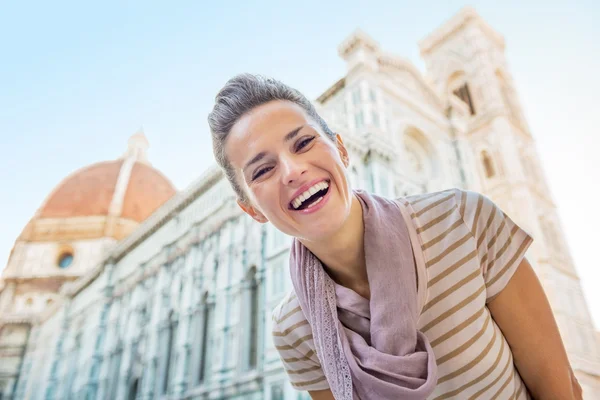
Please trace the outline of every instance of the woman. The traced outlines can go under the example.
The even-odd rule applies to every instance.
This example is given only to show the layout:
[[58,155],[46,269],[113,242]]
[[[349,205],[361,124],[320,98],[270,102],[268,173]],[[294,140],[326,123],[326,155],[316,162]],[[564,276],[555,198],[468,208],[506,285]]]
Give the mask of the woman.
[[313,399],[446,399],[450,398],[513,399],[580,399],[580,389],[571,370],[555,321],[542,289],[524,254],[533,240],[487,198],[480,194],[456,189],[398,199],[394,201],[351,188],[347,176],[348,154],[340,136],[333,133],[303,94],[275,80],[247,74],[232,78],[217,95],[214,108],[209,117],[215,156],[237,195],[239,207],[259,223],[271,222],[279,231],[294,237],[289,261],[293,290],[273,312],[273,338],[294,388],[308,391]]

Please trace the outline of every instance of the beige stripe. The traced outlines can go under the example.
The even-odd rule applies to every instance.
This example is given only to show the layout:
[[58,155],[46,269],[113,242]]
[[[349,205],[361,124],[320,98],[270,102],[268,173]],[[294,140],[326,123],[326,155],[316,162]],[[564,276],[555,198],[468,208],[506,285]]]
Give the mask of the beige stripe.
[[[510,373],[509,375],[503,384],[494,395],[491,399],[492,400],[497,399],[500,394],[501,394],[511,381],[513,377]],[[511,396],[512,398],[512,395]]]
[[481,259],[480,264],[480,266],[483,270],[482,264],[483,266],[486,262],[489,254],[486,252]]
[[[479,355],[462,367],[438,379],[438,384],[445,382],[454,378],[470,370],[477,365],[480,361],[484,359],[491,350],[496,341],[498,331],[495,329],[492,337],[486,346]],[[502,341],[502,348],[504,345]]]
[[[481,395],[485,393],[501,379],[504,375],[509,367],[512,363],[512,358],[510,355],[510,351],[509,353],[509,357],[507,357],[507,360],[505,365],[502,370],[495,379],[479,391],[469,398],[469,400],[472,400],[477,398]],[[512,375],[514,379],[514,374],[509,374],[509,381]]]
[[286,373],[289,375],[297,375],[315,371],[320,370],[321,370],[321,366],[320,365],[317,365],[307,368],[295,370],[290,370],[286,369]]
[[420,234],[430,228],[434,226],[440,222],[444,220],[456,210],[457,206],[455,205],[449,210],[443,214],[427,223],[427,224],[417,229],[417,233]]
[[509,236],[506,241],[496,254],[496,256],[488,265],[486,269],[486,271],[490,271],[493,267],[494,265],[500,258],[508,248],[512,242],[514,235],[517,231],[520,228],[516,225],[514,225],[510,232]]
[[321,382],[325,380],[327,378],[324,376],[321,377],[310,381],[295,383],[296,382],[291,382],[293,387],[299,388],[307,386]]
[[419,211],[411,215],[411,218],[419,217],[423,214],[441,204],[454,197],[454,196],[455,195],[451,194],[447,196],[436,201],[435,202],[428,205]]
[[506,225],[506,221],[504,218],[494,236],[490,239],[490,241],[487,245],[487,250],[483,257],[481,258],[480,265],[483,269],[483,265],[486,264],[489,254],[490,249],[492,248]]
[[434,278],[430,279],[428,283],[428,288],[432,287],[435,284],[456,270],[469,261],[477,256],[477,251],[473,249],[473,251],[446,269],[441,273]]
[[487,329],[491,320],[491,316],[490,318],[489,314],[480,330],[467,341],[465,343],[446,355],[437,359],[437,365],[439,366],[453,358],[461,354],[470,348],[484,333]]
[[461,198],[460,202],[461,204],[460,210],[460,214],[464,221],[466,205],[467,200],[467,196],[465,192],[463,191],[461,191]]
[[513,392],[511,395],[510,399],[513,400],[518,400],[518,390],[520,389],[521,385],[516,368],[513,367],[513,381],[514,383],[513,388]]
[[517,251],[513,256],[507,263],[490,281],[486,283],[486,287],[490,287],[492,285],[509,269],[510,269],[517,259],[523,255],[523,253],[527,247],[532,241],[532,238],[527,235],[519,247]]
[[412,206],[413,206],[424,201],[436,196],[441,195],[441,194],[446,192],[447,191],[443,191],[441,192],[436,192],[424,195],[417,200],[410,202]]
[[515,398],[518,400],[520,395],[523,390],[524,386],[524,382],[523,384],[522,380],[519,380],[519,388],[516,394]]
[[301,308],[302,307],[298,306],[297,307],[293,309],[287,313],[278,321],[275,321],[279,324],[280,324],[288,318],[301,310]]
[[426,304],[423,309],[422,313],[426,312],[427,310],[453,293],[469,282],[477,277],[481,277],[480,270],[476,269],[472,273],[455,284],[451,287],[440,294]]
[[455,250],[467,241],[472,237],[470,232],[469,232],[464,236],[458,240],[448,247],[440,254],[432,259],[428,261],[427,260],[426,267],[428,268],[434,265],[438,262],[444,258],[453,251]]
[[444,232],[433,239],[426,243],[422,246],[422,250],[426,250],[430,247],[438,243],[444,239],[446,237],[455,229],[463,223],[462,219],[459,219]]
[[478,197],[478,201],[475,216],[473,222],[472,231],[472,233],[475,237],[476,228],[478,224],[478,220],[482,209],[483,203],[483,197],[484,196],[480,195]]
[[480,295],[485,289],[485,285],[482,285],[477,291],[456,305],[433,320],[422,329],[423,333],[425,333],[436,325],[468,304]]
[[311,357],[315,354],[314,350],[310,349],[305,355],[301,357],[294,357],[283,359],[284,362],[288,363],[292,363],[302,361],[307,361],[311,360]]
[[480,235],[477,241],[477,247],[478,249],[485,238],[487,233],[487,231],[491,225],[495,217],[496,213],[496,209],[492,208],[485,227],[483,231]]
[[[485,358],[492,349],[498,337],[498,331],[494,328],[494,334],[488,343],[482,351],[473,359],[468,363],[446,375],[445,375],[438,379],[438,385],[448,381],[461,375],[475,367]],[[475,379],[466,384],[474,385],[473,381],[481,381],[481,375]],[[504,347],[504,341],[502,341],[501,347],[499,356],[501,354]],[[489,369],[495,369],[495,365],[494,367]]]
[[296,348],[301,344],[309,340],[313,339],[313,335],[309,334],[296,340],[293,344],[289,345],[280,346],[276,346],[277,351],[278,350],[291,350]]
[[274,336],[286,336],[294,330],[299,327],[306,325],[308,325],[308,321],[304,318],[303,320],[291,326],[282,332],[273,331],[272,334]]
[[[435,398],[434,400],[440,400],[450,398],[452,398],[463,391],[476,384],[480,382],[488,376],[497,366],[499,362],[504,351],[504,345],[505,341],[503,339],[501,342],[501,348],[499,352],[495,361],[491,367],[478,377],[474,379],[462,386],[450,392],[445,393],[442,395]],[[491,342],[495,341],[495,335]],[[494,332],[496,333],[496,329]]]
[[453,336],[459,333],[469,325],[475,321],[484,313],[485,307],[483,307],[466,320],[435,340],[431,342],[431,347],[436,347],[444,342]]

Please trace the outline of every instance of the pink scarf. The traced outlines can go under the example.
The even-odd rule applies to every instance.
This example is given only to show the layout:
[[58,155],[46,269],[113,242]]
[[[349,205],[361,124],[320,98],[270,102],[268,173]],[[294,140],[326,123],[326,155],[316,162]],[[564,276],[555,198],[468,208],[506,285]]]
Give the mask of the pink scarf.
[[311,326],[317,354],[335,400],[382,400],[393,399],[422,400],[432,393],[437,382],[437,367],[434,355],[428,340],[423,333],[417,330],[418,313],[415,263],[407,228],[397,204],[393,201],[361,191],[354,191],[362,205],[364,224],[364,245],[368,278],[371,296],[370,301],[351,290],[336,284],[325,271],[319,259],[297,240],[293,242],[290,257],[290,266],[293,285],[302,310]]

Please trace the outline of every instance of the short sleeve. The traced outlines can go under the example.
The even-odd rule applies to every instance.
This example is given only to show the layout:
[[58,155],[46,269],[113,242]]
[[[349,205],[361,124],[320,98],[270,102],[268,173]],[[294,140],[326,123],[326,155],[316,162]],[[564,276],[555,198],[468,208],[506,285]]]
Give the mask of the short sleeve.
[[273,321],[272,328],[272,336],[274,344],[293,388],[300,391],[324,390],[330,388],[321,367],[320,362],[316,354],[312,332],[309,324],[300,308],[299,302],[292,292],[274,309],[272,316]]
[[457,195],[459,209],[464,221],[471,231],[476,243],[478,256],[486,287],[486,302],[490,301],[501,292],[508,283],[517,269],[527,250],[533,241],[532,237],[518,225],[491,200],[486,196],[476,192],[458,190]]

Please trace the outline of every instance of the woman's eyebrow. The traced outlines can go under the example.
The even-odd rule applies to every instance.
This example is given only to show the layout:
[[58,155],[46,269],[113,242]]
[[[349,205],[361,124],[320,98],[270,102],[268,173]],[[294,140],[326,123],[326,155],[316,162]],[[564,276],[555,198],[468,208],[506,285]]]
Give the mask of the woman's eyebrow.
[[295,137],[296,137],[299,132],[305,125],[301,125],[290,132],[284,137],[284,142],[287,142],[291,140]]
[[[287,142],[291,140],[296,137],[299,132],[305,125],[301,125],[288,133],[286,135],[284,138],[284,142]],[[245,165],[242,170],[246,170],[249,166],[259,161],[265,157],[266,153],[264,152],[260,152],[255,156],[247,163]]]

